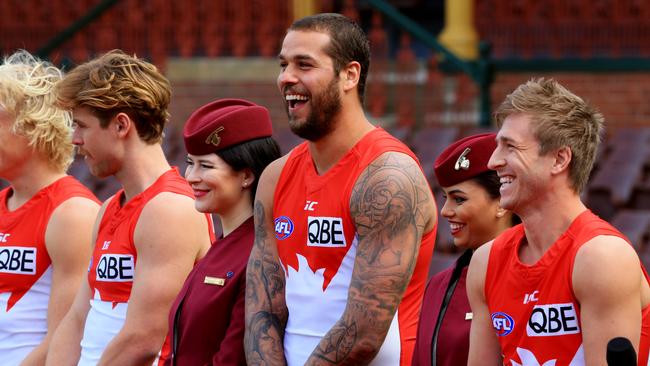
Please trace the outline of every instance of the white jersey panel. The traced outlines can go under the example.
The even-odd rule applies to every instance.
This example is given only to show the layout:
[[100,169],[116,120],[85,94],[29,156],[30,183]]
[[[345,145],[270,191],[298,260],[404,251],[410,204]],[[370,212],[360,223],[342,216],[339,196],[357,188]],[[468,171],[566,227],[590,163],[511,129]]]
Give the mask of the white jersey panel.
[[12,293],[8,292],[0,294],[0,364],[4,366],[19,365],[32,350],[41,343],[47,332],[47,311],[52,281],[52,267],[50,266],[43,274],[11,309],[7,312],[8,300]]
[[90,308],[86,320],[83,337],[81,343],[81,357],[78,366],[93,366],[98,363],[107,345],[123,327],[125,321],[128,303],[116,303],[109,301],[102,301],[99,294],[99,291],[95,291],[94,297],[90,302]]
[[[285,354],[288,366],[303,365],[322,338],[341,317],[345,308],[356,254],[357,243],[356,237],[343,260],[337,273],[332,279],[327,288],[323,291],[324,275],[324,267],[312,272],[304,256],[297,254],[299,263],[298,272],[289,266],[286,275],[286,284],[285,293],[287,309],[290,309],[284,340]],[[318,309],[318,319],[313,319],[314,309]]]

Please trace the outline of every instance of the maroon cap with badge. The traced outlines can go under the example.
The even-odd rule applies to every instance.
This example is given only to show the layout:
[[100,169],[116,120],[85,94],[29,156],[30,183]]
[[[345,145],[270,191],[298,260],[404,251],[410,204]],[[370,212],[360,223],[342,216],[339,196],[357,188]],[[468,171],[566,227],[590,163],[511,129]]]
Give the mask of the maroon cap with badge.
[[263,107],[242,99],[220,99],[207,104],[194,111],[185,124],[183,131],[185,146],[188,153],[195,155],[204,155],[216,152],[234,145],[258,138],[270,137],[272,133],[272,124],[268,110]]
[[483,173],[489,171],[487,164],[496,147],[496,134],[492,133],[485,133],[466,137],[454,143],[448,147],[439,155],[434,164],[434,172],[441,187],[448,187],[454,185]]

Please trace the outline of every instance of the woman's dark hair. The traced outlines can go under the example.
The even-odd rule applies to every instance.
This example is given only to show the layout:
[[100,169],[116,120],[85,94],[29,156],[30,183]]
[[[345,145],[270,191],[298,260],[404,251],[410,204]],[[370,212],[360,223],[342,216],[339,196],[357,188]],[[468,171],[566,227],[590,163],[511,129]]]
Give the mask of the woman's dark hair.
[[[486,190],[491,199],[500,199],[500,179],[495,171],[491,170],[480,174],[472,178],[472,179]],[[513,213],[512,216],[512,225],[515,225],[521,223],[520,219],[517,215]]]
[[266,137],[245,142],[216,152],[216,154],[228,164],[234,171],[239,171],[249,168],[252,172],[255,178],[251,188],[251,197],[254,198],[260,176],[262,172],[268,164],[277,159],[281,156],[279,145],[272,137]]

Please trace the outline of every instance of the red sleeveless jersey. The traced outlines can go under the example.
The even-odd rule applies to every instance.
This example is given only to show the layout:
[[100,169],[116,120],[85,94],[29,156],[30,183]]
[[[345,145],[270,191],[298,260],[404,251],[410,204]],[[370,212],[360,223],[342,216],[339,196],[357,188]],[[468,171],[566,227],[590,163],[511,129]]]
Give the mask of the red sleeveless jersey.
[[[490,253],[485,282],[485,294],[493,325],[498,336],[504,358],[504,365],[540,365],[549,363],[559,366],[567,365],[576,366],[585,364],[580,316],[580,305],[573,292],[572,275],[575,256],[580,247],[593,238],[600,235],[617,236],[627,240],[617,229],[587,210],[575,219],[567,230],[534,265],[526,265],[520,262],[518,256],[518,248],[524,236],[523,224],[516,226],[504,232],[494,240]],[[650,305],[643,310],[643,317],[639,359],[639,365],[646,365],[648,361],[648,352],[650,337]],[[643,270],[647,280],[647,273]]]
[[12,192],[11,186],[0,191],[0,353],[4,364],[19,364],[30,351],[41,342],[47,331],[47,311],[52,281],[51,259],[47,251],[45,240],[45,234],[51,215],[58,206],[70,198],[83,197],[99,203],[96,197],[84,186],[71,176],[66,176],[40,190],[24,204],[14,211],[9,211],[5,203]]
[[[144,191],[132,198],[123,207],[120,203],[124,194],[123,189],[117,192],[106,208],[100,223],[91,263],[88,272],[88,280],[92,296],[91,307],[87,315],[83,338],[81,342],[81,354],[79,365],[93,365],[97,363],[105,347],[123,326],[133,283],[138,254],[134,242],[134,232],[141,213],[147,203],[157,195],[164,192],[176,193],[194,198],[193,191],[185,179],[179,175],[175,168],[166,172]],[[160,360],[164,361],[169,353],[167,339]],[[210,240],[214,239],[214,234],[211,229]],[[163,225],[171,223],[160,223]]]
[[[285,293],[289,316],[284,337],[285,355],[289,365],[302,365],[321,339],[341,316],[345,307],[356,253],[357,233],[349,209],[352,189],[359,176],[377,157],[386,152],[399,152],[409,155],[417,162],[415,155],[403,144],[379,127],[366,134],[334,167],[319,177],[314,167],[307,143],[301,144],[292,151],[283,169],[274,194],[273,213],[279,256],[285,270],[286,288]],[[420,308],[436,232],[435,227],[422,238],[419,255],[413,275],[398,309],[387,336],[373,364],[410,365],[415,339]]]

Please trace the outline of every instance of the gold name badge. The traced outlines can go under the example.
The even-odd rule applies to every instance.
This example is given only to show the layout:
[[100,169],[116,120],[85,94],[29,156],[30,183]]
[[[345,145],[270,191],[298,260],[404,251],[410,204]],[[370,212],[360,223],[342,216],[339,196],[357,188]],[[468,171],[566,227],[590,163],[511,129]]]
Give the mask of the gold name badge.
[[465,320],[472,320],[473,316],[473,313],[471,312],[467,313],[465,315]]
[[216,285],[220,286],[224,286],[225,282],[225,279],[221,278],[206,276],[205,275],[204,282],[205,284]]

